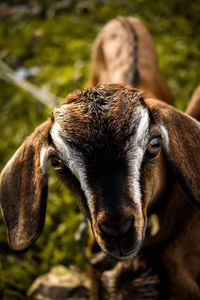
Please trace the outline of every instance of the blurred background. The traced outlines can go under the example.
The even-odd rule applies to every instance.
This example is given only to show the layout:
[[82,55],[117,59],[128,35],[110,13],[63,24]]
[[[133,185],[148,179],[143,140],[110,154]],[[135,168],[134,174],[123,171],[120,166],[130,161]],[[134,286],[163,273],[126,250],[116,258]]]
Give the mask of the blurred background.
[[[105,23],[116,16],[135,16],[141,19],[150,32],[155,43],[161,72],[171,89],[174,99],[175,106],[184,110],[194,90],[200,82],[200,28],[199,24],[200,8],[200,2],[193,0],[170,0],[166,1],[130,0],[53,0],[7,1],[1,0],[0,5],[0,108],[1,112],[0,123],[0,170],[28,135],[41,123],[49,117],[52,107],[72,91],[88,86],[92,46],[96,36]],[[10,250],[7,243],[6,228],[1,215],[0,219],[0,300],[11,300],[26,299],[26,292],[34,279],[55,265],[62,264],[67,266],[73,263],[84,268],[85,264],[74,237],[75,233],[79,226],[81,218],[78,208],[72,194],[61,183],[50,167],[49,192],[46,221],[44,230],[37,242],[28,252],[21,254],[16,254]]]

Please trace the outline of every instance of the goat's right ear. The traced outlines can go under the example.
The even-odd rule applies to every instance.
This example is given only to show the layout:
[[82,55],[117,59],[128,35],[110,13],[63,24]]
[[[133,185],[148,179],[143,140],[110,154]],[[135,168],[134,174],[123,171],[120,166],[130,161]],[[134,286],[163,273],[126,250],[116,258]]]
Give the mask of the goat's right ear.
[[161,101],[154,99],[145,99],[145,101],[151,110],[159,125],[161,130],[162,136],[163,146],[167,154],[172,167],[183,189],[187,195],[190,200],[196,205],[200,208],[200,158],[199,154],[200,150],[200,123],[188,115]]
[[52,122],[49,120],[40,125],[26,140],[7,164],[1,173],[0,182],[0,200],[4,217],[7,225],[9,243],[12,248],[17,251],[21,251],[27,249],[39,236],[43,228],[45,217],[48,182],[47,179],[48,151],[48,138],[49,132]]

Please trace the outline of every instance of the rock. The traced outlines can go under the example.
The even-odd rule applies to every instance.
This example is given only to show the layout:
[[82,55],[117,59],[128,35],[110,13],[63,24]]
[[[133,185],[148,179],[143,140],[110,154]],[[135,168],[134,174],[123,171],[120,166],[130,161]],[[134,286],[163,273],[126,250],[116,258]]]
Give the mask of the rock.
[[72,266],[68,268],[61,266],[56,266],[51,269],[49,273],[43,275],[36,279],[30,288],[28,292],[28,299],[31,300],[86,300],[90,298],[90,281],[86,273],[83,273],[78,267]]

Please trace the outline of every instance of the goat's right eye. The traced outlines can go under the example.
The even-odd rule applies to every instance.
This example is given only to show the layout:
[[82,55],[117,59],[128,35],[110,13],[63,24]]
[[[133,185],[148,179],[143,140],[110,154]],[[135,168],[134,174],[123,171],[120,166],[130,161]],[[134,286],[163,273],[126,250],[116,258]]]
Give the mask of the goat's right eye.
[[54,156],[50,158],[52,159],[51,160],[52,166],[56,168],[60,166],[62,162],[61,161],[61,160]]
[[156,137],[151,138],[150,142],[149,140],[148,149],[147,147],[148,152],[152,157],[156,157],[158,154],[160,150],[161,144],[161,138],[160,136],[156,136]]
[[56,156],[52,156],[51,159],[51,161],[52,165],[58,174],[63,175],[63,174],[65,170],[65,166],[63,162],[58,158]]

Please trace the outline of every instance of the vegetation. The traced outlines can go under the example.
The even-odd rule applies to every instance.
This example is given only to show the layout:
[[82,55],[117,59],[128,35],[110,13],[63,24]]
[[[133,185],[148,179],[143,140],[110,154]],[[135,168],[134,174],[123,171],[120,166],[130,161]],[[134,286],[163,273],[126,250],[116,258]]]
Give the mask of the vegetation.
[[[59,97],[63,98],[70,92],[87,86],[89,75],[90,56],[94,39],[101,28],[107,21],[119,15],[140,17],[151,33],[156,45],[161,72],[171,88],[176,105],[179,109],[184,109],[193,91],[199,83],[200,73],[200,29],[199,24],[200,6],[198,1],[174,0],[163,1],[133,0],[105,0],[69,1],[70,5],[63,11],[55,14],[46,14],[49,8],[55,1],[44,0],[39,2],[43,7],[39,14],[30,16],[17,13],[0,17],[0,58],[15,70],[22,66],[28,68],[36,66],[40,71],[28,80],[38,86],[48,89]],[[26,299],[26,292],[34,278],[47,271],[55,264],[77,264],[84,267],[84,261],[79,252],[78,246],[74,239],[74,233],[77,229],[81,218],[75,201],[71,193],[59,181],[52,170],[50,170],[48,206],[45,227],[41,236],[34,246],[27,252],[22,254],[12,253],[7,244],[6,229],[2,217],[0,217],[0,300],[11,300]],[[0,79],[0,103],[1,111],[0,126],[1,130],[0,141],[0,170],[19,146],[34,128],[49,117],[50,109],[44,106],[28,93]],[[13,1],[17,4],[24,1]]]

